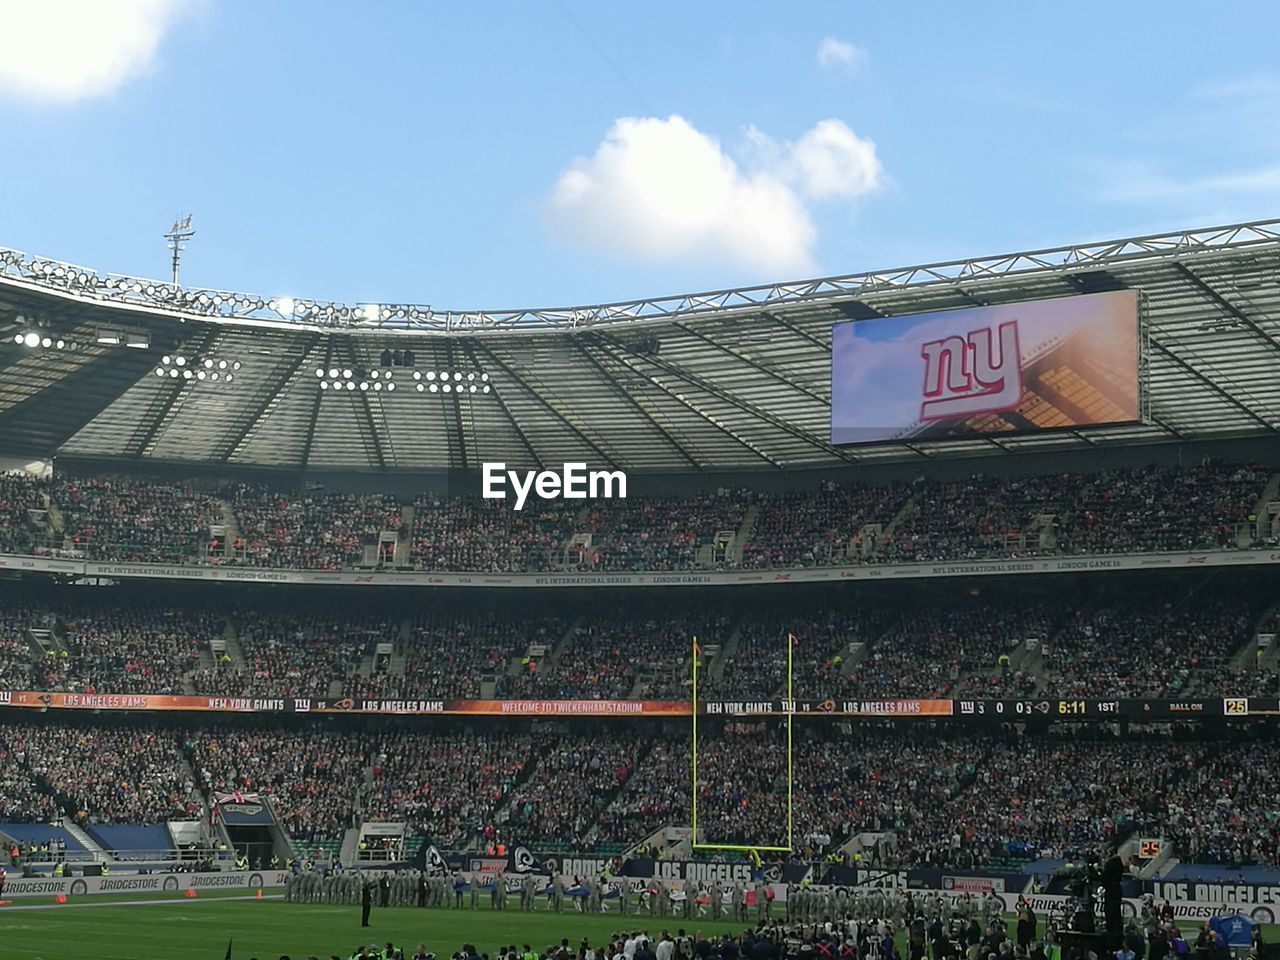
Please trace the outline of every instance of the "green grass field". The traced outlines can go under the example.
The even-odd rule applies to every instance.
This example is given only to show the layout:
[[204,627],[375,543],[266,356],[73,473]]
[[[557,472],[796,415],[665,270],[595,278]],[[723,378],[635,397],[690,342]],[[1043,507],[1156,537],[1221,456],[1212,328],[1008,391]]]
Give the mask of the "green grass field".
[[[223,960],[228,938],[232,938],[234,960],[277,960],[283,953],[296,960],[315,954],[325,960],[333,953],[345,960],[358,945],[374,941],[412,948],[420,941],[444,960],[468,940],[493,957],[500,945],[528,943],[538,950],[567,936],[574,945],[584,936],[597,946],[619,929],[648,929],[652,935],[667,927],[729,932],[741,929],[740,924],[630,916],[625,924],[615,915],[585,915],[569,910],[559,915],[542,911],[530,915],[514,911],[429,910],[404,907],[373,910],[370,929],[360,928],[360,907],[286,903],[275,899],[243,900],[204,895],[196,899],[166,897],[146,904],[126,902],[92,907],[101,897],[33,911],[0,906],[0,959],[18,960]],[[39,901],[25,899],[14,904],[22,907]]]
[[[241,899],[233,895],[204,894],[195,899],[175,897],[88,898],[62,906],[33,898],[0,908],[0,959],[19,960],[223,960],[228,939],[232,939],[234,960],[276,960],[286,954],[293,960],[303,960],[313,954],[325,960],[333,954],[345,959],[360,944],[392,942],[409,952],[420,941],[443,960],[468,940],[493,957],[501,944],[528,944],[539,950],[567,936],[574,947],[585,936],[594,946],[603,944],[614,931],[643,929],[656,936],[661,929],[736,933],[743,925],[704,919],[650,918],[646,916],[586,915],[570,910],[564,913],[473,910],[422,910],[405,907],[373,909],[370,929],[360,928],[360,907],[286,903],[278,899]],[[1279,929],[1267,926],[1263,937],[1273,943]],[[37,905],[43,909],[14,909]]]

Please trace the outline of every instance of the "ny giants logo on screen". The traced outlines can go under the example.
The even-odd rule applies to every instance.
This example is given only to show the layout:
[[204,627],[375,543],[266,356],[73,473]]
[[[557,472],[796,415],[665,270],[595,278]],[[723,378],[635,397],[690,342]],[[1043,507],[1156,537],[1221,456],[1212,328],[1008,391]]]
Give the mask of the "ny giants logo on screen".
[[977,415],[1003,412],[1017,407],[1022,395],[1021,365],[1017,321],[1000,323],[995,333],[988,327],[971,331],[964,337],[956,335],[924,343],[920,352],[925,367],[920,421],[932,421],[967,418]]

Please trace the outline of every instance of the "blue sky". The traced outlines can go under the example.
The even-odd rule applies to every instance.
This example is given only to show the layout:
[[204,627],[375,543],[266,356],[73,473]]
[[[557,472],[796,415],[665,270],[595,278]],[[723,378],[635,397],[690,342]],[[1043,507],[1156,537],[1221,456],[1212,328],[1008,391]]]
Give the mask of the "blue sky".
[[1191,2],[986,5],[834,3],[547,3],[299,2],[285,0],[0,0],[0,244],[116,272],[165,276],[168,260],[161,235],[179,210],[193,212],[197,234],[185,258],[184,283],[264,293],[467,308],[568,305],[835,273],[1280,215],[1280,68],[1273,68],[1280,4],[1240,2],[1212,15]]

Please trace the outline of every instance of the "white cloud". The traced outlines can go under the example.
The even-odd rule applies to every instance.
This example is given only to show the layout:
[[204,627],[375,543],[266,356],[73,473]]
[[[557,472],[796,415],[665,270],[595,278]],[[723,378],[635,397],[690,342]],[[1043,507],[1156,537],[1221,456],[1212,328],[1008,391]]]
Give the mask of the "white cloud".
[[130,79],[150,69],[158,46],[184,6],[179,0],[0,0],[0,97],[8,95],[43,103],[69,103],[112,93]]
[[793,143],[778,145],[753,127],[748,133],[754,147],[773,157],[775,172],[813,200],[852,199],[879,189],[884,183],[884,172],[876,153],[875,144],[870,140],[859,137],[840,120],[828,119],[818,123]]
[[824,68],[840,70],[851,72],[857,69],[866,59],[865,52],[853,44],[833,37],[827,36],[819,44],[816,56],[818,65]]
[[652,262],[724,261],[771,273],[799,273],[813,270],[817,233],[809,207],[810,202],[853,198],[877,190],[885,179],[872,142],[858,137],[840,121],[824,120],[792,143],[778,142],[752,127],[746,131],[750,164],[745,169],[713,139],[679,116],[665,118],[625,118],[617,120],[591,157],[575,159],[557,182],[547,205],[551,226],[567,241],[585,248]]

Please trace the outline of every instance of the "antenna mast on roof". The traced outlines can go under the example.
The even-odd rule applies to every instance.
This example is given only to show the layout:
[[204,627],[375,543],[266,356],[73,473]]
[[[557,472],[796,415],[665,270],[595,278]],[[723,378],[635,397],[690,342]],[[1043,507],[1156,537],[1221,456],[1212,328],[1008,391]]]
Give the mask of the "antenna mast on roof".
[[178,287],[180,255],[185,243],[196,233],[192,228],[192,214],[177,216],[169,232],[164,235],[169,242],[169,246],[172,252],[172,270],[173,286]]

